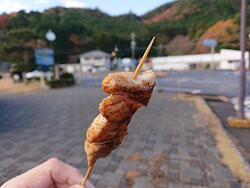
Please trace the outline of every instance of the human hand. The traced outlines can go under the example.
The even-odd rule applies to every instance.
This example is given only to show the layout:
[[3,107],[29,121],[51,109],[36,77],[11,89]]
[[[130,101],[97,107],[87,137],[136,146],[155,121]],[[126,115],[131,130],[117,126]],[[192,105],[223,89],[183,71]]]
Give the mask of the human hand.
[[[56,158],[52,158],[47,161],[28,171],[8,181],[0,187],[3,188],[68,188],[73,185],[80,184],[83,179],[83,177],[80,172],[80,171],[73,167],[69,165],[64,163]],[[94,188],[94,187],[91,183],[87,181],[86,186],[86,188]]]

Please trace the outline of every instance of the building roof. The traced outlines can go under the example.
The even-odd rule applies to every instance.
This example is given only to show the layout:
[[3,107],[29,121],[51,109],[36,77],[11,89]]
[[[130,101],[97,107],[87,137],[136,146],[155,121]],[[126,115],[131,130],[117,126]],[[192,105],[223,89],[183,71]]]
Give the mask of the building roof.
[[96,58],[105,57],[110,57],[110,54],[107,53],[99,50],[95,50],[87,52],[86,52],[79,55],[81,57],[94,58],[98,57]]

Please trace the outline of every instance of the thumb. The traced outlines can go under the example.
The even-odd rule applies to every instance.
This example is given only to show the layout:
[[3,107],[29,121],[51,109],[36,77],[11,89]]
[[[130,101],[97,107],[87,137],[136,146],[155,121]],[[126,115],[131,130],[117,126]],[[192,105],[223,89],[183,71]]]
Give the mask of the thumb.
[[[85,188],[95,188],[87,179],[86,183]],[[69,188],[83,188],[81,185],[77,184],[75,185],[73,185]]]

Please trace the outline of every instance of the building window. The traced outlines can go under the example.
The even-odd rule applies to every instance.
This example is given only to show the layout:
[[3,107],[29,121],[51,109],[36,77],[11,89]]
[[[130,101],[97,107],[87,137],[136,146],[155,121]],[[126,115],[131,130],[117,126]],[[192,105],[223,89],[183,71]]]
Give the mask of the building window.
[[228,63],[230,64],[237,63],[241,63],[239,61],[231,60],[229,60]]

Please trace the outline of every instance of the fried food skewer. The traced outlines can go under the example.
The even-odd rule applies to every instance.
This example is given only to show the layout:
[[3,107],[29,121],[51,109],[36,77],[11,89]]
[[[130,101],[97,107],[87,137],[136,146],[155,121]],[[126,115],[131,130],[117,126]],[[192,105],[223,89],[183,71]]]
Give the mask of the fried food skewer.
[[[141,75],[141,79],[134,81],[137,77],[145,61],[154,41],[155,37],[153,37],[143,56],[134,73],[112,73],[105,77],[102,83],[103,91],[112,95],[105,98],[101,103],[99,108],[100,114],[96,117],[91,125],[87,131],[87,136],[85,143],[85,150],[88,156],[88,169],[85,175],[81,185],[84,187],[97,159],[101,157],[106,157],[114,149],[120,144],[127,133],[127,127],[130,121],[132,116],[136,111],[136,110],[142,106],[146,106],[151,96],[155,83],[155,76],[153,72],[144,72],[150,76]],[[119,113],[121,111],[126,114]],[[118,113],[114,112],[118,110]]]

